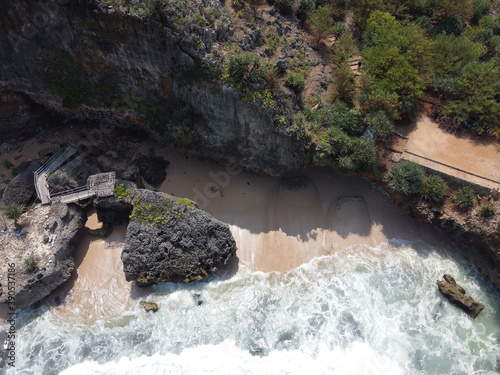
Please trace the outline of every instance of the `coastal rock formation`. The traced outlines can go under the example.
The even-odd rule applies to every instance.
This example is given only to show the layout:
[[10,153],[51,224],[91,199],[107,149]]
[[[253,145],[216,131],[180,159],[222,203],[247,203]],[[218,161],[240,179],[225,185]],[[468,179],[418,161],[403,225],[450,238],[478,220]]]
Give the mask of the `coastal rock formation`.
[[142,301],[140,303],[143,307],[147,313],[148,312],[151,311],[156,312],[158,309],[158,305],[155,303],[148,302]]
[[476,301],[472,298],[466,295],[466,291],[460,286],[456,282],[452,276],[445,274],[443,277],[445,281],[437,281],[438,288],[441,294],[447,298],[450,302],[463,310],[470,316],[475,319],[477,316],[485,307],[484,305]]
[[122,260],[127,281],[135,280],[139,286],[146,286],[152,284],[161,284],[171,281],[181,281],[188,282],[202,279],[226,263],[236,252],[236,244],[227,225],[217,220],[207,213],[197,208],[192,201],[175,197],[162,193],[157,193],[147,190],[139,189],[131,195],[134,207],[127,230],[125,247],[122,253]]
[[[14,302],[17,309],[31,305],[49,295],[54,289],[68,280],[74,269],[74,262],[72,254],[78,232],[84,226],[86,217],[84,211],[76,205],[63,205],[54,203],[49,206],[38,206],[31,210],[20,218],[21,230],[0,232],[0,269],[2,273],[0,277],[1,287],[0,303]],[[15,293],[9,297],[7,288],[8,276],[7,272],[9,268],[15,270]],[[14,267],[8,267],[10,263]]]
[[33,182],[33,173],[42,165],[37,161],[30,161],[26,167],[21,171],[20,171],[18,175],[12,179],[5,189],[3,196],[3,200],[6,205],[10,203],[15,203],[25,205],[29,203],[32,198],[35,194],[35,188]]

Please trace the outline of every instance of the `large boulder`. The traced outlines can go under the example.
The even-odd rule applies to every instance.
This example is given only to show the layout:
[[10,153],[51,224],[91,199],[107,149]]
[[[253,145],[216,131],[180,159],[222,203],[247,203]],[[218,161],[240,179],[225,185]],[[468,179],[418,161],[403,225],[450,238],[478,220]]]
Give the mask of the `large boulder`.
[[[6,205],[10,203],[15,203],[24,205],[28,204],[35,194],[34,177],[33,173],[42,165],[37,161],[33,160],[33,161],[28,162],[24,169],[21,170],[10,182],[5,189],[3,195],[3,200]],[[22,168],[18,167],[18,170]]]
[[[0,303],[6,303],[16,308],[20,308],[31,305],[47,296],[55,289],[69,279],[74,269],[74,261],[72,255],[77,237],[80,230],[85,224],[86,216],[83,210],[79,206],[54,203],[50,205],[38,206],[22,215],[23,227],[15,232],[0,232],[0,269],[5,270],[0,276]],[[15,292],[9,296],[8,285],[8,272],[9,268],[15,275]]]
[[467,313],[473,318],[476,318],[477,316],[485,307],[484,305],[476,301],[468,295],[467,297],[465,290],[460,286],[456,282],[452,276],[445,274],[443,277],[445,281],[437,281],[438,288],[441,294],[447,298],[450,302],[463,310]]
[[194,202],[164,194],[138,188],[131,197],[134,207],[127,230],[125,247],[122,253],[122,260],[127,281],[135,280],[139,286],[146,286],[152,284],[161,284],[171,281],[181,281],[188,282],[201,279],[213,272],[226,263],[236,252],[236,244],[229,229],[228,225],[217,220],[207,213],[197,208]]

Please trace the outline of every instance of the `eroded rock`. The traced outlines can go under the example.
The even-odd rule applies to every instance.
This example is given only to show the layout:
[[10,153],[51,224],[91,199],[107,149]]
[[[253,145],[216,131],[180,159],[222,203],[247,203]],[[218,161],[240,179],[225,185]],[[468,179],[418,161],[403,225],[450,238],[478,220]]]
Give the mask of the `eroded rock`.
[[[0,233],[0,269],[4,270],[13,269],[15,281],[15,293],[10,300],[14,302],[16,308],[21,308],[34,304],[47,296],[56,288],[68,280],[74,269],[74,261],[72,255],[78,233],[85,223],[86,216],[84,212],[79,206],[73,205],[62,207],[58,202],[51,205],[38,206],[24,214],[22,218],[23,226],[20,230]],[[0,296],[0,303],[8,303],[7,284],[8,273],[4,271],[0,276],[1,287],[3,291]]]
[[460,286],[456,282],[452,276],[445,274],[443,277],[445,281],[438,280],[437,282],[438,288],[441,294],[447,298],[450,302],[463,310],[470,316],[471,316],[474,320],[477,316],[485,307],[484,305],[476,301],[468,295],[467,297],[465,290]]
[[142,189],[138,189],[131,198],[134,206],[130,222],[127,229],[126,244],[122,254],[122,260],[127,281],[135,280],[139,286],[146,286],[152,284],[161,284],[171,281],[181,281],[188,282],[202,279],[226,263],[236,252],[236,244],[229,229],[228,225],[217,220],[207,213],[197,208],[194,202],[164,194]]
[[156,303],[141,301],[140,304],[142,305],[146,312],[152,311],[155,312],[158,310],[158,306]]
[[15,203],[24,205],[28,204],[35,194],[35,188],[33,182],[33,173],[42,165],[37,161],[31,161],[18,175],[11,180],[5,189],[3,195],[3,200],[6,205],[10,203]]

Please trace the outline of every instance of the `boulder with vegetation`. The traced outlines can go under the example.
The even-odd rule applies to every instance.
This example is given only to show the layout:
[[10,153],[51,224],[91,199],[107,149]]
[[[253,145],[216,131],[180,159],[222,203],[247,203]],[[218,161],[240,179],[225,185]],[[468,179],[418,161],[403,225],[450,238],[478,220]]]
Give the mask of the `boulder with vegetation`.
[[197,208],[194,202],[162,193],[158,193],[142,189],[138,189],[132,196],[133,208],[126,234],[126,244],[122,254],[124,270],[127,281],[135,280],[139,286],[145,286],[153,284],[161,284],[171,281],[181,281],[188,282],[202,279],[222,266],[236,253],[236,244],[229,229],[228,225],[217,220],[207,213]]

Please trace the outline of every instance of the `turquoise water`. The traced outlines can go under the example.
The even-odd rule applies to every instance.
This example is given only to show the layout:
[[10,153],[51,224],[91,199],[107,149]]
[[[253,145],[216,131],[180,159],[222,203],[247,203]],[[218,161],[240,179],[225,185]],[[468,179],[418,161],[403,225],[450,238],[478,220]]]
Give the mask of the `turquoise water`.
[[[433,249],[424,243],[393,240],[378,247],[354,246],[327,257],[318,258],[284,275],[259,273],[186,285],[171,283],[152,289],[160,308],[157,313],[146,313],[140,305],[118,317],[98,321],[90,325],[74,325],[58,316],[55,309],[42,305],[38,310],[22,312],[18,318],[17,367],[7,374],[206,374],[439,374],[497,374],[500,358],[500,300],[498,292],[467,262],[440,249]],[[475,321],[440,297],[435,282],[445,273],[451,273],[469,294],[487,306]]]

